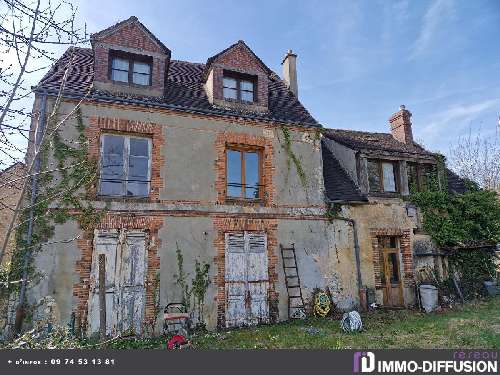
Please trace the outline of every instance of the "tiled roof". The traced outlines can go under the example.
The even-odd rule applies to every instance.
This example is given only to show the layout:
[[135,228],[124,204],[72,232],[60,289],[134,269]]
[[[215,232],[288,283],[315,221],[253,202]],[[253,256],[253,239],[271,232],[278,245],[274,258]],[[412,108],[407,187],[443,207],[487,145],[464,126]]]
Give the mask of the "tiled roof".
[[446,171],[447,172],[448,190],[451,193],[455,193],[462,194],[466,192],[467,191],[467,187],[465,181],[452,171],[451,170],[447,168]]
[[222,51],[208,58],[205,67],[204,78],[208,75],[208,69],[214,60],[215,60],[220,56],[221,56],[238,45],[241,45],[246,48],[249,53],[257,60],[265,71],[270,75],[271,75],[275,74],[252,50],[243,40],[239,40],[239,41],[231,45]]
[[91,35],[91,41],[98,40],[107,36],[111,34],[123,26],[131,23],[135,23],[147,33],[158,45],[163,51],[170,56],[171,52],[149,29],[140,22],[136,16],[132,16],[127,19],[119,22],[105,29]]
[[326,129],[324,133],[326,137],[355,150],[372,150],[389,151],[401,153],[406,153],[426,155],[434,155],[434,153],[428,151],[416,143],[410,144],[406,144],[398,141],[389,133],[378,133],[337,129]]
[[367,197],[362,194],[359,189],[346,172],[332,153],[324,143],[322,140],[322,142],[323,173],[325,189],[325,193],[328,199],[335,202],[367,202]]
[[[191,112],[233,117],[240,117],[285,124],[291,124],[308,127],[321,127],[276,74],[270,75],[268,102],[268,112],[255,112],[239,110],[232,108],[213,105],[208,101],[203,85],[204,64],[181,61],[171,59],[164,97],[146,97],[124,94],[118,94],[104,91],[90,90],[89,98],[113,102],[126,102],[149,106],[155,106]],[[59,91],[66,67],[69,66],[68,77],[64,90],[65,95],[76,96],[82,96],[86,94],[93,81],[94,74],[93,65],[93,53],[91,49],[85,48],[70,48],[65,53],[54,65],[37,86],[35,90],[55,93]]]

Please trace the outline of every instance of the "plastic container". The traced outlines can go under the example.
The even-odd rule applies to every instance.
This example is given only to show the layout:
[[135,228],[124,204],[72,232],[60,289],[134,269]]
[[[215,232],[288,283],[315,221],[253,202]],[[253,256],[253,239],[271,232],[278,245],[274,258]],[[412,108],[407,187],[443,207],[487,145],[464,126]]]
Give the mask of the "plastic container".
[[419,287],[421,299],[421,303],[426,313],[429,313],[436,309],[438,302],[438,290],[435,286],[431,285],[422,285]]

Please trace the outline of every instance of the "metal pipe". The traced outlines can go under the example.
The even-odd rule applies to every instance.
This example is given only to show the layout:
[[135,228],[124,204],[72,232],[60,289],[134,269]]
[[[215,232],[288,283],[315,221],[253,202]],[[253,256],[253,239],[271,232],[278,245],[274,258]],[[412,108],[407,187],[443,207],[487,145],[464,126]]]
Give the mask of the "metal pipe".
[[23,270],[21,286],[19,297],[19,301],[16,309],[15,330],[16,334],[20,332],[22,327],[22,323],[24,316],[24,311],[23,307],[26,296],[27,283],[29,263],[31,257],[32,251],[31,245],[32,241],[34,221],[34,209],[36,201],[38,189],[38,177],[41,167],[41,157],[40,152],[37,152],[41,146],[45,129],[46,117],[47,95],[42,95],[41,100],[41,105],[39,119],[38,118],[39,124],[35,138],[34,153],[35,157],[34,166],[34,173],[31,179],[31,186],[30,207],[26,243],[26,250],[24,254],[23,265]]

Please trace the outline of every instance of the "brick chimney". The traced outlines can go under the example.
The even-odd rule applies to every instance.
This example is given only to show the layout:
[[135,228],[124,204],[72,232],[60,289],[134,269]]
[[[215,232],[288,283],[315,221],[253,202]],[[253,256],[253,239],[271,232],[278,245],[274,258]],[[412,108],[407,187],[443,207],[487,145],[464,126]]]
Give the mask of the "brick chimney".
[[391,133],[394,138],[400,142],[408,144],[413,144],[413,139],[411,117],[412,115],[410,111],[406,110],[405,106],[401,104],[400,110],[392,115],[389,119],[391,129]]
[[297,98],[298,96],[297,74],[296,67],[296,61],[297,55],[293,53],[291,49],[289,49],[282,62],[283,68],[283,79],[290,91],[292,91]]

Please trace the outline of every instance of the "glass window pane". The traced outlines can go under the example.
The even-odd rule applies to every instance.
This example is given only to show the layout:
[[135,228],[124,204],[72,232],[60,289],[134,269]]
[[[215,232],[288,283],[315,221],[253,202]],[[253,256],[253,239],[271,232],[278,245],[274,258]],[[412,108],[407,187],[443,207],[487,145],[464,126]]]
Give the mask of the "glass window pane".
[[123,182],[115,182],[111,181],[101,180],[100,189],[100,195],[105,195],[116,196],[123,195]]
[[383,173],[383,181],[384,191],[389,192],[395,192],[396,190],[395,178],[394,169],[394,164],[392,163],[382,163]]
[[105,135],[102,137],[103,145],[103,154],[116,154],[123,155],[124,145],[124,137],[120,136],[110,135]]
[[127,196],[148,196],[149,194],[149,184],[146,182],[128,182],[127,185]]
[[233,88],[236,89],[237,85],[237,83],[236,79],[228,77],[224,77],[223,80],[223,87],[229,88]]
[[396,248],[397,246],[397,242],[396,237],[392,236],[390,238],[390,247],[392,248]]
[[133,64],[133,72],[136,73],[141,73],[149,75],[150,73],[150,64],[147,63],[134,61]]
[[241,100],[251,102],[255,101],[254,100],[253,92],[249,91],[241,91]]
[[123,179],[123,159],[122,155],[112,154],[103,155],[101,165],[101,174],[103,178],[108,179],[119,179],[119,180]]
[[150,83],[150,78],[149,74],[147,74],[133,73],[133,83],[141,85],[149,85]]
[[237,99],[237,91],[236,89],[224,88],[223,91],[224,98],[229,99]]
[[437,170],[435,166],[431,165],[426,165],[422,166],[422,189],[429,189],[433,188],[433,184],[437,184]]
[[417,165],[414,163],[407,163],[407,165],[408,187],[410,192],[415,192],[419,190],[418,184]]
[[112,70],[112,80],[117,81],[124,82],[128,82],[128,71],[114,70]]
[[393,283],[398,283],[399,281],[399,274],[397,264],[398,266],[397,258],[397,254],[395,253],[389,253],[388,256],[389,268],[391,273],[390,278],[390,282]]
[[369,188],[370,192],[379,192],[380,190],[380,183],[379,166],[378,162],[374,161],[368,161],[368,168]]
[[227,150],[227,195],[231,197],[241,197],[242,192],[241,183],[241,152],[233,150]]
[[147,157],[135,157],[131,156],[129,159],[129,170],[128,179],[129,181],[134,180],[147,181],[148,177],[149,162]]
[[246,193],[245,191],[246,198],[251,198],[255,199],[259,198],[259,157],[258,153],[254,152],[245,152],[244,156],[245,158],[245,175]]
[[123,70],[128,71],[129,67],[129,62],[127,59],[117,58],[113,58],[112,63],[112,68],[115,69]]
[[241,90],[249,91],[253,91],[254,89],[254,87],[253,82],[249,81],[245,81],[243,80],[241,81],[240,82],[240,86]]
[[149,156],[149,144],[148,139],[142,138],[130,138],[130,155],[137,156]]

